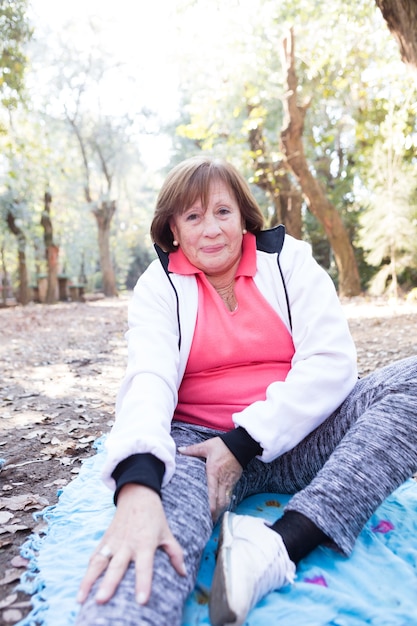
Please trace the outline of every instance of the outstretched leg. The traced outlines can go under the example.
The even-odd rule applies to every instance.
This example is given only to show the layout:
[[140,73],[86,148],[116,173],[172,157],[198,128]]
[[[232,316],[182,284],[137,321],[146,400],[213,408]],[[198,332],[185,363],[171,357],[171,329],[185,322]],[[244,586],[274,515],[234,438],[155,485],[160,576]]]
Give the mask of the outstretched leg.
[[[257,527],[244,516],[224,520],[221,544],[213,584],[216,593],[212,595],[210,609],[215,625],[228,624],[239,626],[244,623],[248,611],[262,595],[281,586],[288,580],[292,562],[297,562],[326,539],[346,555],[350,553],[357,537],[366,522],[383,500],[417,470],[417,357],[412,357],[381,369],[361,380],[338,410],[293,449],[262,469],[258,460],[250,464],[235,489],[236,503],[249,494],[264,491],[274,491],[295,494],[288,504],[282,517],[269,530],[260,527],[261,520],[256,520]],[[242,555],[249,547],[262,563],[256,567],[247,567],[246,576],[252,576],[243,596],[235,583],[236,572],[243,567]],[[282,538],[286,551],[274,546],[273,534],[277,534]],[[274,567],[270,565],[270,551],[275,554]],[[262,547],[257,539],[262,535]]]
[[[202,460],[183,455],[177,455],[175,475],[162,491],[162,499],[169,526],[184,550],[184,560],[187,571],[187,577],[179,576],[173,568],[166,553],[159,549],[155,555],[152,591],[149,602],[145,605],[138,605],[135,599],[135,569],[132,563],[112,599],[106,604],[98,605],[94,598],[99,581],[95,585],[87,600],[81,609],[77,621],[77,626],[159,626],[164,623],[173,626],[181,626],[182,620],[183,606],[188,595],[194,587],[202,552],[211,534],[213,525],[209,508],[205,464]],[[178,446],[189,445],[202,441],[202,435],[191,429],[173,427],[173,436]]]
[[[326,534],[342,553],[349,555],[357,537],[366,522],[383,500],[417,470],[417,358],[413,357],[395,363],[379,370],[360,380],[337,412],[312,434],[305,453],[314,458],[315,450],[333,446],[325,441],[336,439],[334,449],[310,483],[292,498],[287,507],[288,511],[296,511],[304,515]],[[316,467],[321,463],[319,452],[314,462]],[[344,434],[340,436],[338,429]]]

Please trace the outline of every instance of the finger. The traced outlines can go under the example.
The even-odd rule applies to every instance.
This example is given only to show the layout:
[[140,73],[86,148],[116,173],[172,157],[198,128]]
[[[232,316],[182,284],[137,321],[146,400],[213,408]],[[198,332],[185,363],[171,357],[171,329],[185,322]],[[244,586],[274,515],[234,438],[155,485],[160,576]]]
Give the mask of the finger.
[[208,492],[208,497],[211,515],[213,520],[216,521],[218,514],[218,504],[217,506],[218,500],[218,482],[216,476],[208,472],[206,472]]
[[137,603],[142,605],[147,603],[150,597],[153,573],[154,551],[149,549],[147,550],[142,550],[136,559],[135,563],[136,575],[136,581],[135,590]]
[[219,509],[223,510],[227,507],[230,502],[230,496],[228,491],[223,488],[220,488],[219,491],[218,501],[218,505]]
[[222,513],[227,509],[230,502],[230,500],[225,496],[227,495],[223,492],[219,494],[216,503],[216,507],[214,512],[213,515],[213,521],[217,521]]
[[91,590],[92,586],[105,570],[109,563],[109,558],[101,555],[99,549],[91,556],[86,573],[81,582],[77,596],[77,601],[82,604],[86,599]]
[[131,560],[127,551],[119,551],[110,561],[103,579],[96,594],[95,599],[98,604],[103,604],[109,601],[113,596],[128,568]]
[[184,455],[202,458],[207,458],[207,452],[206,447],[204,442],[199,444],[195,444],[188,446],[181,446],[177,449],[179,453]]
[[163,544],[162,547],[168,555],[172,565],[179,575],[183,576],[187,575],[186,567],[184,561],[184,554],[181,546],[172,534],[171,535],[170,540]]

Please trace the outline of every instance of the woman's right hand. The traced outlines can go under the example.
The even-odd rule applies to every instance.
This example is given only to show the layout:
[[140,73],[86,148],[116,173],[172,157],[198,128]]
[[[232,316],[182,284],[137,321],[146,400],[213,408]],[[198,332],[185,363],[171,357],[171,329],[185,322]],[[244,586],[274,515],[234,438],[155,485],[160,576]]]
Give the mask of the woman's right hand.
[[159,495],[151,489],[142,485],[128,484],[123,487],[119,493],[115,515],[110,525],[90,559],[87,571],[81,583],[77,599],[80,603],[84,602],[97,578],[105,571],[105,575],[98,589],[96,596],[97,603],[104,604],[113,596],[131,561],[135,562],[136,578],[135,598],[139,604],[146,604],[150,596],[153,571],[154,554],[159,547],[166,551],[175,570],[182,576],[186,575],[182,548],[170,530]]

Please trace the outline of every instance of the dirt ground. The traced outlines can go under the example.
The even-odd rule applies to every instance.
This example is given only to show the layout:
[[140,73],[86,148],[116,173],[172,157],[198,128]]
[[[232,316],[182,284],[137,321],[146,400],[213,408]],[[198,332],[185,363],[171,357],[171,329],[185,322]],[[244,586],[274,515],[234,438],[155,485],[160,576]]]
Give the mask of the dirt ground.
[[[27,563],[20,555],[20,548],[30,533],[44,533],[45,525],[38,513],[47,506],[55,504],[60,490],[76,477],[83,459],[95,453],[92,444],[96,438],[108,431],[114,419],[114,400],[126,363],[125,333],[128,297],[118,299],[91,301],[83,303],[61,303],[53,306],[37,305],[0,309],[0,622],[1,626],[16,624],[31,610],[30,597],[15,589]],[[360,375],[365,374],[396,359],[403,358],[417,353],[417,302],[393,302],[355,298],[342,302],[357,346]]]

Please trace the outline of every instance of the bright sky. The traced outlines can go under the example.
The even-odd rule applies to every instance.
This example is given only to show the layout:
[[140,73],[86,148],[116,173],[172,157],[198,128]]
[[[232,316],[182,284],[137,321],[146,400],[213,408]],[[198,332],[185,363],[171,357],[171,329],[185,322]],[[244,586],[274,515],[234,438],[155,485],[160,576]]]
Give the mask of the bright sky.
[[[152,0],[145,2],[141,0],[79,0],[64,2],[57,0],[32,0],[34,16],[39,28],[51,28],[56,33],[62,30],[71,20],[76,23],[78,33],[75,36],[79,45],[84,41],[87,49],[91,33],[89,23],[91,16],[103,32],[101,36],[105,48],[123,62],[127,63],[135,75],[140,77],[147,104],[156,107],[165,114],[172,110],[172,97],[176,91],[177,79],[175,67],[172,62],[172,51],[175,47],[175,29],[169,28],[172,21],[172,8],[176,3],[169,0]],[[168,92],[169,97],[162,96]]]
[[[88,49],[91,44],[91,18],[99,27],[104,48],[124,64],[123,70],[113,72],[110,78],[104,104],[109,112],[123,115],[132,111],[136,113],[145,107],[157,113],[163,121],[169,121],[175,116],[178,105],[178,77],[172,54],[175,47],[175,30],[172,26],[172,9],[176,4],[175,0],[116,0],[73,0],[66,2],[59,0],[31,0],[35,30],[35,34],[51,29],[55,36],[60,37],[59,33],[68,38],[70,32],[76,46]],[[168,163],[170,150],[170,140],[164,135],[146,135],[141,138],[142,153],[150,169],[158,169]],[[73,30],[67,28],[68,22],[76,22]]]
[[[156,112],[165,121],[170,121],[175,115],[178,108],[178,87],[181,77],[181,60],[187,64],[187,71],[204,78],[202,82],[214,89],[224,66],[233,63],[237,54],[234,40],[250,29],[257,3],[252,0],[201,0],[197,3],[185,0],[74,0],[67,2],[60,0],[31,0],[36,36],[51,43],[53,39],[62,37],[87,51],[91,45],[91,17],[99,28],[102,48],[107,50],[125,64],[124,69],[113,73],[106,98],[106,106],[122,114],[134,109],[139,110],[144,106]],[[74,21],[75,26],[70,29],[67,24]],[[128,80],[125,75],[130,75],[135,80]]]
[[103,31],[102,39],[105,47],[120,59],[129,63],[143,77],[148,99],[154,99],[157,94],[158,107],[162,110],[172,109],[171,98],[176,89],[179,79],[179,58],[200,59],[209,73],[213,59],[219,60],[223,66],[233,63],[236,37],[241,39],[250,33],[252,24],[259,11],[259,4],[251,0],[201,0],[197,2],[186,0],[75,0],[66,3],[61,0],[31,0],[34,15],[40,28],[49,27],[58,32],[71,20],[76,21],[79,41],[83,39],[87,43],[90,35],[89,18],[93,17]]

